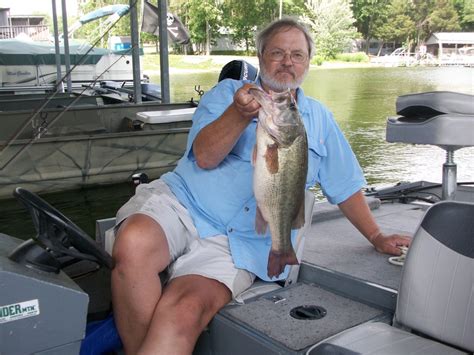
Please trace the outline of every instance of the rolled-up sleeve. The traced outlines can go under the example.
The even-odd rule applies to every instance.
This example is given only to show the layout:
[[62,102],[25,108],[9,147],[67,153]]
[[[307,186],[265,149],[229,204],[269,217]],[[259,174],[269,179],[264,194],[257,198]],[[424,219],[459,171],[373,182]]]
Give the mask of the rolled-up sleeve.
[[232,102],[234,94],[244,83],[230,79],[227,79],[220,82],[204,95],[201,99],[192,119],[193,123],[188,136],[187,148],[186,153],[190,157],[192,157],[192,145],[200,130],[221,116]]
[[321,158],[318,176],[319,183],[324,194],[330,203],[334,204],[338,204],[344,201],[362,188],[366,183],[362,170],[349,144],[331,114],[327,114],[324,124],[325,125],[323,142],[319,142],[325,146],[326,156]]

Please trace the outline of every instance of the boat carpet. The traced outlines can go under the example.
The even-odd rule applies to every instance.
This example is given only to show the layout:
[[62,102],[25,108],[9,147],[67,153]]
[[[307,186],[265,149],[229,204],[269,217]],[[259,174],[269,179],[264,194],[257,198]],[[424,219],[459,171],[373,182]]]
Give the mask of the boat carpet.
[[[303,260],[311,264],[342,273],[350,276],[397,290],[399,285],[401,274],[401,267],[388,263],[389,255],[376,252],[372,246],[344,216],[340,215],[332,219],[313,223],[305,239],[305,244],[303,256]],[[424,207],[409,204],[391,203],[385,203],[372,211],[383,232],[388,234],[393,233],[412,235],[417,227],[424,213]]]
[[[299,283],[270,293],[257,298],[243,305],[228,306],[219,313],[230,318],[245,327],[249,328],[251,334],[275,341],[284,348],[294,351],[299,351],[342,331],[350,327],[375,319],[383,319],[387,314],[381,310],[335,294],[321,288],[314,284]],[[304,305],[309,306],[318,306],[324,308],[326,315],[319,319],[296,319],[290,313],[295,307]],[[305,316],[305,310],[301,313],[296,313]]]

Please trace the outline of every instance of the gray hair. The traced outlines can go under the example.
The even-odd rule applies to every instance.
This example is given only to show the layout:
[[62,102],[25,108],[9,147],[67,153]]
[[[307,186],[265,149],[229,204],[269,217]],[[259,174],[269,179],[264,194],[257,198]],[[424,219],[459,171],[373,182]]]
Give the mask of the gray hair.
[[276,20],[272,22],[258,33],[256,37],[257,56],[262,57],[264,51],[266,46],[269,41],[276,33],[294,28],[300,30],[304,35],[306,39],[308,46],[308,51],[310,59],[313,55],[314,49],[314,42],[312,38],[311,33],[305,25],[294,18],[290,17],[284,17],[284,18]]

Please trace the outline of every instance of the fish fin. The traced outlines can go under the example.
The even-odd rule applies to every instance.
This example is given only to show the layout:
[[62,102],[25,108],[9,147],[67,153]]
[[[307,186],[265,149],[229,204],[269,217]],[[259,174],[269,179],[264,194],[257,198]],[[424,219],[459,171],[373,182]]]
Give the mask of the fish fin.
[[265,154],[265,158],[266,166],[270,174],[275,174],[277,173],[279,169],[278,154],[278,146],[275,142],[274,144],[268,145],[267,144],[267,149]]
[[268,224],[266,220],[264,218],[259,207],[257,205],[256,212],[255,227],[257,234],[259,234],[263,235],[266,233]]
[[292,229],[297,229],[302,228],[305,222],[305,201],[303,197],[298,213],[292,223]]
[[274,250],[270,250],[268,261],[267,272],[268,276],[271,278],[278,276],[284,271],[286,265],[295,265],[299,264],[295,253],[292,247],[291,249],[283,252],[278,252]]

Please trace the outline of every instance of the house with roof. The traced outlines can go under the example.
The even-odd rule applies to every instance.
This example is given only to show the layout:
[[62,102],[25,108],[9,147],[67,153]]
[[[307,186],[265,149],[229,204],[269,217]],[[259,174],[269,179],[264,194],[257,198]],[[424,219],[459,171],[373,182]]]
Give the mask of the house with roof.
[[441,62],[444,61],[450,62],[451,61],[461,61],[466,60],[471,63],[474,58],[474,32],[436,32],[438,33],[433,33],[425,43],[427,53],[431,54]]

